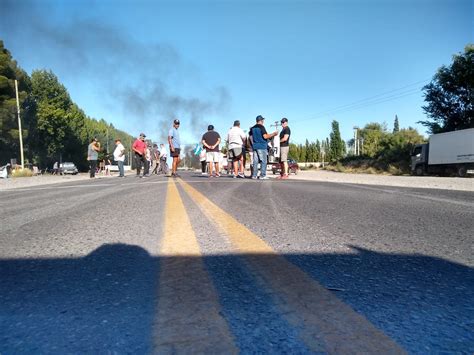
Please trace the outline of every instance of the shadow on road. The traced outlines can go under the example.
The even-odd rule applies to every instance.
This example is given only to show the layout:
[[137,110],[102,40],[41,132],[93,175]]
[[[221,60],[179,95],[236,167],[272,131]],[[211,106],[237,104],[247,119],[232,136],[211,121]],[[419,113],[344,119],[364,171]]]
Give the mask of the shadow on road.
[[[93,353],[114,352],[143,353],[152,351],[152,325],[160,301],[158,297],[160,259],[149,255],[144,249],[132,245],[114,244],[102,246],[86,257],[73,259],[14,259],[0,260],[0,353],[71,353],[80,352]],[[442,259],[418,255],[385,254],[353,247],[357,252],[353,254],[293,254],[284,256],[327,288],[333,288],[336,295],[410,352],[447,352],[474,353],[474,305],[474,269]],[[216,288],[223,314],[235,338],[236,343],[243,352],[277,349],[284,351],[298,350],[297,329],[288,330],[271,301],[268,290],[263,289],[244,261],[247,255],[224,255],[199,258],[188,258],[187,262],[203,262]],[[270,255],[260,255],[259,258],[275,259]]]

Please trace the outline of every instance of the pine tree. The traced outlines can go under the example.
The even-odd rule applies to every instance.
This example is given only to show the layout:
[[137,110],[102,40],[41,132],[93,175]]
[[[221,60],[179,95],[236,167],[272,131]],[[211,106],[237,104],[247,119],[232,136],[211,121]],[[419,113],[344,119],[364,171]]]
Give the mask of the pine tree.
[[398,117],[399,116],[395,115],[394,125],[393,129],[393,133],[399,132],[399,122]]
[[316,143],[316,161],[321,161],[321,144],[319,140],[317,138]]
[[342,158],[344,154],[345,148],[345,144],[341,137],[339,129],[339,124],[336,120],[332,120],[332,131],[330,135],[330,144],[329,146],[331,161],[336,161]]

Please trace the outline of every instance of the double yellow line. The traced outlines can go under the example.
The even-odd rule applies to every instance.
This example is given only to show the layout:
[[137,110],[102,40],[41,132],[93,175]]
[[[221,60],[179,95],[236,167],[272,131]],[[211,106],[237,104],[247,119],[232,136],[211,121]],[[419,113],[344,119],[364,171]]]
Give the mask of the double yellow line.
[[[321,351],[321,343],[327,353],[391,353],[398,354],[404,352],[394,341],[372,325],[368,320],[344,303],[296,266],[278,254],[264,241],[186,182],[179,180],[179,184],[198,206],[204,214],[231,243],[235,254],[242,254],[251,269],[261,277],[270,290],[272,300],[279,308],[282,316],[299,331],[300,338],[311,351]],[[226,320],[221,315],[219,301],[211,281],[204,268],[197,239],[174,181],[170,181],[168,188],[164,238],[161,247],[161,253],[164,257],[161,267],[158,295],[158,308],[155,341],[156,351],[167,350],[181,352],[206,352],[233,353],[238,351]]]

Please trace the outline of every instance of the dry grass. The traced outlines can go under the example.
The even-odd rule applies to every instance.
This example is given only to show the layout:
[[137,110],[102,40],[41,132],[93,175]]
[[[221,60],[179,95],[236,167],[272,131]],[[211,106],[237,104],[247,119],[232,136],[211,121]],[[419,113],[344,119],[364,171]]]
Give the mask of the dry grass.
[[15,169],[13,170],[12,171],[12,177],[14,178],[25,177],[29,177],[33,176],[33,172],[29,169]]
[[407,173],[399,165],[393,164],[386,165],[373,160],[367,159],[360,159],[355,161],[347,161],[343,163],[340,162],[326,166],[325,170],[338,172],[358,174],[367,174],[390,175],[403,175]]

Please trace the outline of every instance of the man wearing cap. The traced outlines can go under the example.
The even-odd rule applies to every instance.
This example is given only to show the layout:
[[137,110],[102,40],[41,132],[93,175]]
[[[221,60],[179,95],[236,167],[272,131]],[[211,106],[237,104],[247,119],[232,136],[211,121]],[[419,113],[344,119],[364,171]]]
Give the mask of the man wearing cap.
[[288,118],[282,118],[281,121],[282,126],[282,130],[279,135],[280,139],[280,157],[281,169],[282,173],[280,179],[286,179],[289,177],[288,170],[288,162],[289,144],[289,140],[291,133],[290,129],[288,126]]
[[202,143],[206,150],[206,159],[208,166],[209,177],[213,177],[213,164],[216,171],[215,176],[220,178],[219,167],[220,154],[219,151],[219,145],[221,141],[220,135],[215,131],[213,125],[208,125],[208,131],[203,135],[202,139]]
[[[233,169],[233,178],[244,178],[244,171],[243,158],[245,153],[244,148],[246,141],[246,136],[244,131],[240,127],[240,121],[235,120],[233,126],[229,131],[227,137],[228,145],[229,143],[228,157],[232,159]],[[240,168],[238,167],[240,162]]]
[[140,133],[140,135],[135,141],[132,146],[132,150],[134,151],[135,155],[135,159],[137,172],[136,176],[140,178],[144,176],[140,174],[142,166],[145,166],[145,155],[147,147],[145,140],[146,135],[144,133]]
[[180,125],[180,121],[176,118],[173,122],[173,125],[168,134],[168,141],[170,148],[170,154],[173,159],[172,166],[172,170],[171,177],[178,177],[177,170],[178,165],[180,161],[180,139],[178,129]]
[[251,128],[249,133],[252,144],[253,154],[253,164],[252,179],[257,179],[258,167],[258,163],[261,162],[261,170],[260,174],[259,179],[263,180],[267,180],[266,171],[267,164],[268,144],[267,140],[275,137],[278,133],[278,131],[268,134],[264,126],[264,118],[260,115],[256,117],[256,124]]
[[97,167],[98,153],[100,150],[100,144],[96,138],[93,138],[88,146],[88,155],[87,160],[89,161],[90,167],[90,178],[95,178],[95,175]]

